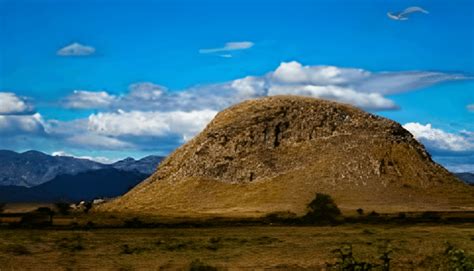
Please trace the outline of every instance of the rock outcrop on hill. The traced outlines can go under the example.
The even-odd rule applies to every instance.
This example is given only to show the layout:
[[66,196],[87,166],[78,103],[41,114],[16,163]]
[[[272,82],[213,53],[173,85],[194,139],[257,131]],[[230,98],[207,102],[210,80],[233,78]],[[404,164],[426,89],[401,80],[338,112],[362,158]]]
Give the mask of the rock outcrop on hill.
[[99,210],[105,211],[178,216],[258,216],[280,211],[288,211],[303,215],[316,192],[329,193],[341,208],[346,211],[360,208],[382,212],[418,211],[425,210],[459,210],[474,209],[474,188],[464,184],[442,167],[431,160],[430,156],[419,142],[399,124],[393,121],[367,113],[351,106],[323,100],[292,96],[274,96],[243,102],[220,112],[210,124],[196,137],[178,149],[162,162],[155,174],[123,196],[101,206]]

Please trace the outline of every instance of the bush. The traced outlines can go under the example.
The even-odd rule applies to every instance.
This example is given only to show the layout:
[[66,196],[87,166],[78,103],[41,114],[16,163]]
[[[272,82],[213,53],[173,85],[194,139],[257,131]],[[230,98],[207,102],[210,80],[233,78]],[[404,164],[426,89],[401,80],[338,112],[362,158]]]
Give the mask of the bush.
[[304,217],[304,221],[312,223],[332,223],[337,222],[341,215],[340,209],[337,206],[334,201],[330,196],[325,194],[317,193],[315,198],[308,205],[308,209],[309,209],[308,213]]
[[129,228],[141,228],[147,225],[137,217],[133,217],[135,218],[125,220],[124,223],[124,227]]
[[369,216],[372,217],[378,217],[381,215],[375,211],[373,211],[369,213]]
[[361,261],[355,258],[353,254],[352,245],[350,244],[345,244],[341,247],[332,252],[337,254],[337,260],[335,264],[327,264],[330,270],[355,271],[355,270],[362,271],[378,270],[385,271],[389,271],[390,269],[391,255],[392,251],[391,247],[388,242],[383,249],[381,256],[379,258],[382,262],[381,264],[369,262]]
[[289,223],[293,222],[299,217],[295,213],[288,211],[284,212],[274,212],[269,214],[264,217],[264,220],[269,223]]
[[20,224],[24,225],[25,226],[43,226],[52,225],[54,213],[49,207],[40,207],[34,211],[29,213],[24,214],[21,219]]
[[441,216],[437,213],[436,212],[426,211],[421,214],[421,218],[422,220],[437,221],[441,220]]
[[0,213],[2,213],[5,209],[5,203],[1,203],[0,201]]
[[338,258],[336,263],[335,266],[339,270],[354,270],[367,271],[371,270],[375,267],[372,263],[360,261],[354,258],[352,249],[352,245],[346,244],[340,248],[333,251],[334,253],[338,254]]
[[457,248],[452,245],[448,243],[447,244],[447,249],[445,250],[445,254],[448,258],[448,266],[449,270],[474,270],[474,260],[473,258],[468,256],[464,250]]
[[58,202],[54,204],[56,209],[62,215],[68,215],[70,212],[71,207],[70,206],[68,203],[64,202]]
[[406,213],[402,212],[401,211],[398,215],[398,219],[399,219],[403,220],[407,218],[407,217]]
[[364,210],[361,208],[359,208],[355,211],[357,211],[358,215],[363,215],[364,214]]
[[93,206],[92,202],[85,202],[84,205],[84,213],[88,213],[89,211]]

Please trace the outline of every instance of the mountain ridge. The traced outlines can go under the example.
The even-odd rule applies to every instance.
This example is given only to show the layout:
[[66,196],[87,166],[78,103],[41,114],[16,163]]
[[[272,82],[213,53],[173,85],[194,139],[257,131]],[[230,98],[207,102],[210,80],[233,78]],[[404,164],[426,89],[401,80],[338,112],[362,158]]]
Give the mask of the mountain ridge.
[[82,172],[75,175],[66,174],[57,176],[52,180],[34,187],[10,186],[2,186],[0,189],[0,202],[6,203],[19,202],[76,202],[84,200],[88,201],[98,198],[109,198],[121,195],[129,190],[147,177],[149,175],[134,171],[124,171],[110,167],[86,172]]
[[114,168],[126,171],[137,171],[143,174],[151,174],[162,159],[164,157],[151,155],[137,160],[133,159],[126,159],[110,164],[105,164],[86,159],[69,156],[53,156],[35,150],[31,150],[20,153],[9,150],[0,150],[0,186],[16,186],[33,187],[48,182],[61,175],[74,175],[79,173],[108,168]]

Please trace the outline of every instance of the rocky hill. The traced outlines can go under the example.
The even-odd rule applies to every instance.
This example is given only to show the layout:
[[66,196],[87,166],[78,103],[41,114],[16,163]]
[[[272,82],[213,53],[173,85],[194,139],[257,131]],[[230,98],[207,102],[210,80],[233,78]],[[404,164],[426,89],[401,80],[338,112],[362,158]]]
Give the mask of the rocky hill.
[[101,206],[98,210],[105,211],[162,215],[187,216],[258,216],[279,211],[288,211],[303,215],[316,192],[329,193],[344,211],[360,208],[382,212],[418,211],[425,210],[474,210],[474,188],[463,183],[442,167],[434,162],[421,144],[398,123],[365,112],[351,106],[323,100],[291,96],[274,96],[244,102],[220,112],[202,133],[178,149],[161,163],[156,173],[122,197]]

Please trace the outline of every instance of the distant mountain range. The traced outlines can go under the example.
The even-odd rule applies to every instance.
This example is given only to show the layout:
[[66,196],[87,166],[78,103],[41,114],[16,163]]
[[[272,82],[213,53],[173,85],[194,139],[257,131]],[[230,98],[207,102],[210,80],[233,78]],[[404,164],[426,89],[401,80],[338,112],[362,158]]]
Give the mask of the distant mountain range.
[[467,183],[467,184],[474,185],[474,173],[466,172],[462,173],[454,173],[458,178]]
[[102,169],[116,169],[125,172],[136,172],[145,175],[149,175],[154,172],[159,163],[164,158],[159,156],[148,156],[139,160],[131,158],[127,158],[112,164],[104,164],[89,160],[65,156],[53,156],[37,151],[30,151],[19,153],[7,150],[0,150],[0,186],[15,186],[32,187],[40,185],[52,180],[58,176],[65,175],[75,175],[79,173],[94,171]]
[[75,175],[66,174],[57,176],[52,180],[34,187],[12,186],[4,186],[0,187],[0,202],[76,202],[84,200],[92,200],[98,198],[104,198],[115,197],[123,194],[148,177],[150,174],[144,174],[137,171],[124,171],[112,167],[79,173]]

